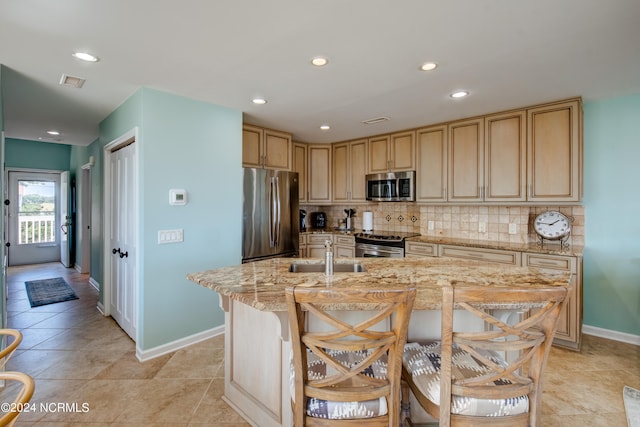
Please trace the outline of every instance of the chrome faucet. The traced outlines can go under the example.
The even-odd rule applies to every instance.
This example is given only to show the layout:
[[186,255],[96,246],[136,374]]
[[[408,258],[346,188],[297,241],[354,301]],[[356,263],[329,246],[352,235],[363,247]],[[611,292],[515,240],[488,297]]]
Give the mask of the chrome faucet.
[[333,260],[332,241],[327,239],[325,242],[326,253],[325,254],[325,275],[329,276],[334,274],[333,273]]

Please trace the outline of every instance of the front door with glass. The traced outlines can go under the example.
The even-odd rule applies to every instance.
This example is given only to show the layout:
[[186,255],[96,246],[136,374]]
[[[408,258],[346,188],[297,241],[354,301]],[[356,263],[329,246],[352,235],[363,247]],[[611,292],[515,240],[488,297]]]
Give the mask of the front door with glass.
[[60,202],[60,173],[40,173],[16,171],[9,171],[9,202],[8,211],[9,245],[7,249],[9,266],[18,265],[60,261],[60,241],[61,237],[59,220]]

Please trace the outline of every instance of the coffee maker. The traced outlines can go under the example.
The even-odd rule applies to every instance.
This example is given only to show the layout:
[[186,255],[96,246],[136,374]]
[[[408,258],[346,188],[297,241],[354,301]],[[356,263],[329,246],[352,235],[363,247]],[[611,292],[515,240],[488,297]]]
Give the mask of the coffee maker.
[[326,214],[323,212],[313,212],[312,215],[312,224],[313,228],[320,229],[324,229],[326,226]]
[[302,209],[301,208],[299,212],[300,218],[300,231],[306,231],[306,214],[307,216],[306,210]]

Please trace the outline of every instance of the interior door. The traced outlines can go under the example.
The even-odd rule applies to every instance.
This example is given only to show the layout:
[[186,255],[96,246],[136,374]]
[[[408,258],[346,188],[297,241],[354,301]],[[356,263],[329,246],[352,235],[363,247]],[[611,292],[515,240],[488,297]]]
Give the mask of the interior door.
[[43,263],[60,261],[60,229],[59,225],[60,195],[60,173],[16,171],[9,171],[9,193],[8,226],[9,230],[8,265],[17,265]]
[[60,262],[66,267],[70,267],[70,258],[69,233],[71,225],[71,217],[69,214],[69,172],[65,171],[60,174],[60,207],[59,211],[60,237]]
[[135,340],[137,325],[137,297],[135,289],[136,266],[135,259],[136,255],[135,238],[136,234],[135,225],[136,205],[135,188],[135,144],[130,144],[111,153],[109,162],[111,182],[110,189],[111,204],[109,212],[111,253],[110,259],[111,285],[110,314],[127,334]]

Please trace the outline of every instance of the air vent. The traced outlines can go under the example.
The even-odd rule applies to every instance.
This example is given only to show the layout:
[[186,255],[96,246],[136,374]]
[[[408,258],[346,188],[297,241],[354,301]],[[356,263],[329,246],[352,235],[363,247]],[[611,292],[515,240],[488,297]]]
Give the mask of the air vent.
[[369,120],[364,120],[362,123],[369,125],[375,124],[387,121],[390,119],[387,117],[376,117],[378,118],[367,119]]
[[64,85],[73,87],[78,88],[82,88],[86,80],[78,77],[71,76],[64,74],[63,74],[60,80],[60,85]]

